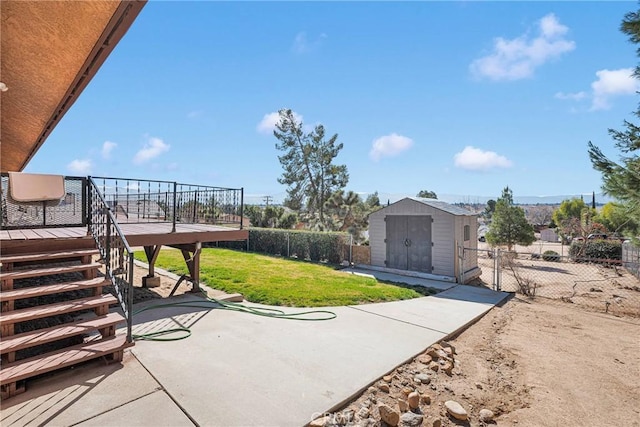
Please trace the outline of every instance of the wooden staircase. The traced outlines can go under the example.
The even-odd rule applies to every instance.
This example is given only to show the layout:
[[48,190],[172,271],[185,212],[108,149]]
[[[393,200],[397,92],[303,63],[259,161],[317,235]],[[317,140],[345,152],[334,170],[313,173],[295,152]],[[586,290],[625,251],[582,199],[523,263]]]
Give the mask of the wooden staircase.
[[0,383],[2,400],[25,390],[25,381],[30,378],[92,359],[103,357],[108,362],[122,361],[123,350],[134,344],[127,342],[125,335],[116,335],[116,325],[126,321],[122,315],[109,312],[109,306],[117,303],[117,299],[109,294],[103,295],[102,290],[110,282],[96,275],[102,264],[91,261],[92,257],[98,254],[98,249],[80,249],[74,250],[20,254],[1,254],[0,331]]

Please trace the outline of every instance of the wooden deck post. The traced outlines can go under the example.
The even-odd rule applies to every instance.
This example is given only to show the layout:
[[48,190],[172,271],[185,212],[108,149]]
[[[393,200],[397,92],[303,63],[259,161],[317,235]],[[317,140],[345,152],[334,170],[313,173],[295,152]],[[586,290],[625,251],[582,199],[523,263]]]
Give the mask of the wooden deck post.
[[[189,276],[187,279],[193,283],[193,287],[191,292],[197,293],[200,292],[199,282],[200,264],[201,242],[197,242],[192,244],[170,245],[170,246],[181,250],[184,259],[189,272]],[[177,285],[183,280],[182,278]]]
[[146,255],[149,267],[148,270],[148,275],[142,278],[143,287],[155,287],[160,286],[160,280],[153,280],[155,277],[155,263],[160,250],[163,245],[156,245],[154,246],[144,246],[144,250]]

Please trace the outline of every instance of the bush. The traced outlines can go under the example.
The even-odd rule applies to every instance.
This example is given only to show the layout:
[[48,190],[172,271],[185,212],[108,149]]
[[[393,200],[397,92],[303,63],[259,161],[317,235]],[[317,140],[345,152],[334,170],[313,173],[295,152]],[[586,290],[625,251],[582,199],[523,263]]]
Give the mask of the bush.
[[560,254],[552,250],[548,250],[543,253],[542,258],[544,261],[555,262],[559,262],[560,260]]
[[572,258],[576,260],[622,260],[622,245],[620,241],[606,240],[588,240],[586,241],[573,241],[570,247],[569,253]]
[[[349,241],[347,233],[327,232],[316,232],[296,230],[288,230],[265,228],[257,228],[251,227],[249,231],[248,251],[285,257],[289,256],[304,260],[321,261],[337,264],[344,260],[343,245]],[[244,241],[239,242],[222,242],[205,245],[207,246],[246,250],[248,244]]]

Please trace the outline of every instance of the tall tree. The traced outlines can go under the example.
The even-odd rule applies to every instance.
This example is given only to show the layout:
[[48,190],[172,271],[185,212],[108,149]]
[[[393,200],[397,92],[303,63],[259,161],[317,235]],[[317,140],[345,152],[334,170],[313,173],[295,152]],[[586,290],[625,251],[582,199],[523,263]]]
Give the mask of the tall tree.
[[513,204],[513,195],[510,187],[505,187],[502,192],[502,196],[497,200],[492,222],[485,236],[486,240],[492,245],[506,245],[510,252],[515,244],[529,246],[535,241],[535,237],[533,227],[526,221],[524,210]]
[[600,223],[610,232],[617,234],[632,236],[635,236],[640,230],[639,223],[630,216],[626,206],[613,202],[609,202],[602,207],[600,211],[594,219],[594,221]]
[[435,192],[428,190],[421,190],[417,195],[417,197],[422,198],[426,198],[437,199],[437,195]]
[[487,220],[491,220],[496,207],[496,201],[492,199],[491,199],[487,201],[487,203],[485,209],[482,214]]
[[324,206],[330,195],[346,186],[349,179],[346,165],[337,165],[332,163],[343,147],[343,143],[337,144],[337,133],[325,140],[325,128],[321,125],[317,125],[310,133],[304,133],[303,124],[290,109],[280,109],[279,114],[279,120],[274,131],[274,136],[279,140],[275,147],[284,154],[278,158],[284,170],[277,182],[287,185],[287,205],[300,207],[305,205],[312,214],[319,213],[319,223],[324,223]]
[[553,219],[555,223],[559,225],[563,222],[569,220],[573,218],[581,219],[585,210],[587,209],[587,206],[582,199],[573,198],[571,199],[563,200],[560,205],[553,213]]
[[381,206],[379,196],[377,191],[375,191],[375,192],[368,195],[365,201],[365,203],[369,209],[370,210],[372,210],[377,208]]
[[[621,152],[618,163],[610,159],[595,145],[589,140],[588,151],[593,167],[602,174],[604,192],[609,195],[615,197],[625,208],[629,216],[639,223],[640,221],[640,126],[624,119],[624,129],[620,131],[609,128],[609,134],[615,142],[615,147]],[[634,12],[630,12],[625,15],[620,28],[622,32],[629,36],[629,40],[636,45],[640,44],[640,10]],[[640,78],[640,65],[637,65],[633,74],[636,79]],[[635,116],[640,117],[640,106],[634,111]],[[635,51],[640,57],[640,46]]]

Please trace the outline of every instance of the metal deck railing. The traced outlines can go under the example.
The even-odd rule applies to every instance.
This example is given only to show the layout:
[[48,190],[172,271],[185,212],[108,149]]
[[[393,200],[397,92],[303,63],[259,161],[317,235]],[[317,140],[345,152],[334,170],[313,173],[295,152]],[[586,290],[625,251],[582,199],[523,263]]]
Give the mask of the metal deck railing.
[[1,228],[6,229],[15,229],[84,226],[90,225],[91,218],[88,209],[92,192],[88,190],[88,179],[93,180],[95,187],[99,189],[114,217],[121,223],[147,223],[160,222],[171,223],[174,231],[176,223],[201,224],[208,224],[242,228],[243,206],[243,189],[227,188],[179,183],[168,181],[103,177],[65,177],[65,197],[59,202],[18,203],[11,199],[9,189],[9,178],[7,173],[1,175]]
[[105,275],[113,287],[121,309],[127,322],[127,341],[132,343],[132,319],[134,271],[134,254],[116,220],[111,209],[93,179],[89,177],[88,181],[89,207],[89,231],[95,241],[105,266]]

